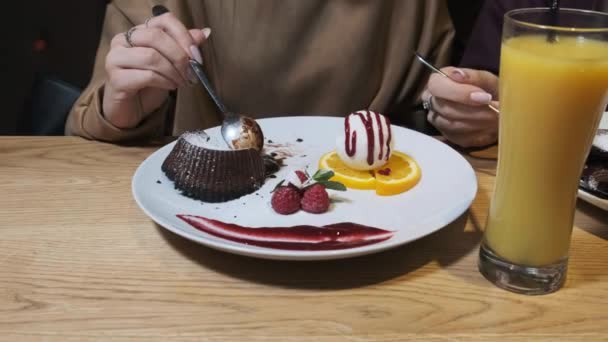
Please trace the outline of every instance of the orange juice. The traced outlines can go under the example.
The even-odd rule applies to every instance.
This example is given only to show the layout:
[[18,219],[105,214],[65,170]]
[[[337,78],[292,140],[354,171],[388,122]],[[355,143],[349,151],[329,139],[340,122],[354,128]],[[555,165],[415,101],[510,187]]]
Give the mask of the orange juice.
[[559,37],[557,42],[547,42],[546,36],[527,35],[508,39],[503,42],[500,73],[500,131],[497,181],[485,233],[485,243],[497,255],[512,263],[537,267],[556,263],[567,257],[572,227],[578,182],[592,139],[608,100],[608,43],[589,39],[570,37]]

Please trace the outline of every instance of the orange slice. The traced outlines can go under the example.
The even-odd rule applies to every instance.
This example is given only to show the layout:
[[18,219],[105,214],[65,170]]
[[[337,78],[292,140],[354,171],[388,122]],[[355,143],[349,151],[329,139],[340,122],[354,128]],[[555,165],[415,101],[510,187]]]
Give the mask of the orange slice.
[[376,179],[376,194],[384,196],[395,195],[411,189],[418,183],[421,177],[421,169],[413,158],[401,152],[394,151],[391,156],[387,164],[373,172]]
[[330,152],[322,156],[319,162],[319,168],[334,171],[334,177],[330,180],[340,182],[349,188],[355,189],[370,190],[376,188],[376,180],[371,172],[367,171],[360,171],[351,169],[344,164],[335,151],[334,152]]
[[399,194],[412,188],[417,185],[421,178],[421,169],[415,160],[407,154],[396,151],[393,152],[387,164],[376,170],[372,171],[361,171],[352,169],[344,164],[335,151],[326,154],[322,156],[319,162],[319,169],[333,170],[334,176],[331,180],[340,182],[347,187],[352,189],[371,190],[375,189],[377,194],[383,196],[387,196]]

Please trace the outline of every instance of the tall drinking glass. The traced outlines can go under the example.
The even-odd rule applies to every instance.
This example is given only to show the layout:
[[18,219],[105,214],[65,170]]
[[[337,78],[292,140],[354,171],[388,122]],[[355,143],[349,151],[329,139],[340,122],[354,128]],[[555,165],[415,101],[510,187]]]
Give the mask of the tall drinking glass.
[[479,271],[491,282],[504,289],[525,294],[543,294],[558,290],[565,281],[578,184],[581,173],[601,116],[608,102],[608,14],[583,10],[561,9],[557,15],[543,8],[513,10],[506,14],[503,34],[500,71],[500,125],[498,167],[495,187],[480,253]]

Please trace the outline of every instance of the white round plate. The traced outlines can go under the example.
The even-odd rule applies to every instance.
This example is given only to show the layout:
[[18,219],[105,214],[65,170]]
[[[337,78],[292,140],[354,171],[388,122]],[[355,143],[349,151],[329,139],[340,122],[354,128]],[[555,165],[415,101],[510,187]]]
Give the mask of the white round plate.
[[[587,202],[604,210],[608,211],[608,199],[603,199],[592,194],[588,192],[583,189],[579,188],[578,193],[578,197],[583,200]],[[599,127],[601,129],[608,129],[608,112],[605,112],[600,122]]]
[[[411,130],[392,126],[395,148],[416,158],[422,170],[422,178],[416,187],[402,194],[386,197],[377,196],[374,191],[352,190],[341,192],[330,191],[330,196],[340,200],[325,214],[315,215],[301,211],[295,214],[286,216],[276,214],[269,204],[272,190],[290,168],[308,168],[309,172],[316,172],[319,158],[327,152],[335,149],[337,135],[344,129],[343,118],[321,117],[284,117],[258,120],[267,138],[275,144],[266,144],[267,151],[272,152],[273,148],[268,146],[284,145],[279,150],[288,149],[292,155],[285,162],[288,166],[278,171],[276,179],[269,179],[257,192],[226,203],[205,203],[182,196],[160,169],[162,164],[175,143],[168,144],[148,157],[138,168],[133,178],[132,189],[135,200],[145,213],[158,224],[174,233],[207,246],[232,253],[261,258],[289,260],[316,260],[346,258],[377,252],[407,243],[433,233],[453,221],[468,209],[477,192],[477,180],[472,167],[461,155],[448,146],[430,137]],[[248,227],[289,227],[299,225],[322,226],[335,223],[350,222],[396,232],[390,239],[374,244],[350,249],[315,251],[296,251],[259,247],[231,241],[207,234],[192,227],[175,215],[195,215]],[[220,136],[219,126],[206,131],[209,135]]]

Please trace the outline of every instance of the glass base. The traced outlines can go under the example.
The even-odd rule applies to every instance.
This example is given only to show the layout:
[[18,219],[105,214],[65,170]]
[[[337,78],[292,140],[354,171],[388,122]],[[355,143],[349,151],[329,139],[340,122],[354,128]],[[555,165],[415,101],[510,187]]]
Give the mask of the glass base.
[[567,265],[568,260],[566,257],[558,263],[541,267],[530,267],[511,263],[499,257],[482,243],[479,254],[479,270],[485,278],[500,288],[516,293],[528,295],[539,295],[551,293],[556,291],[562,287],[566,279]]

